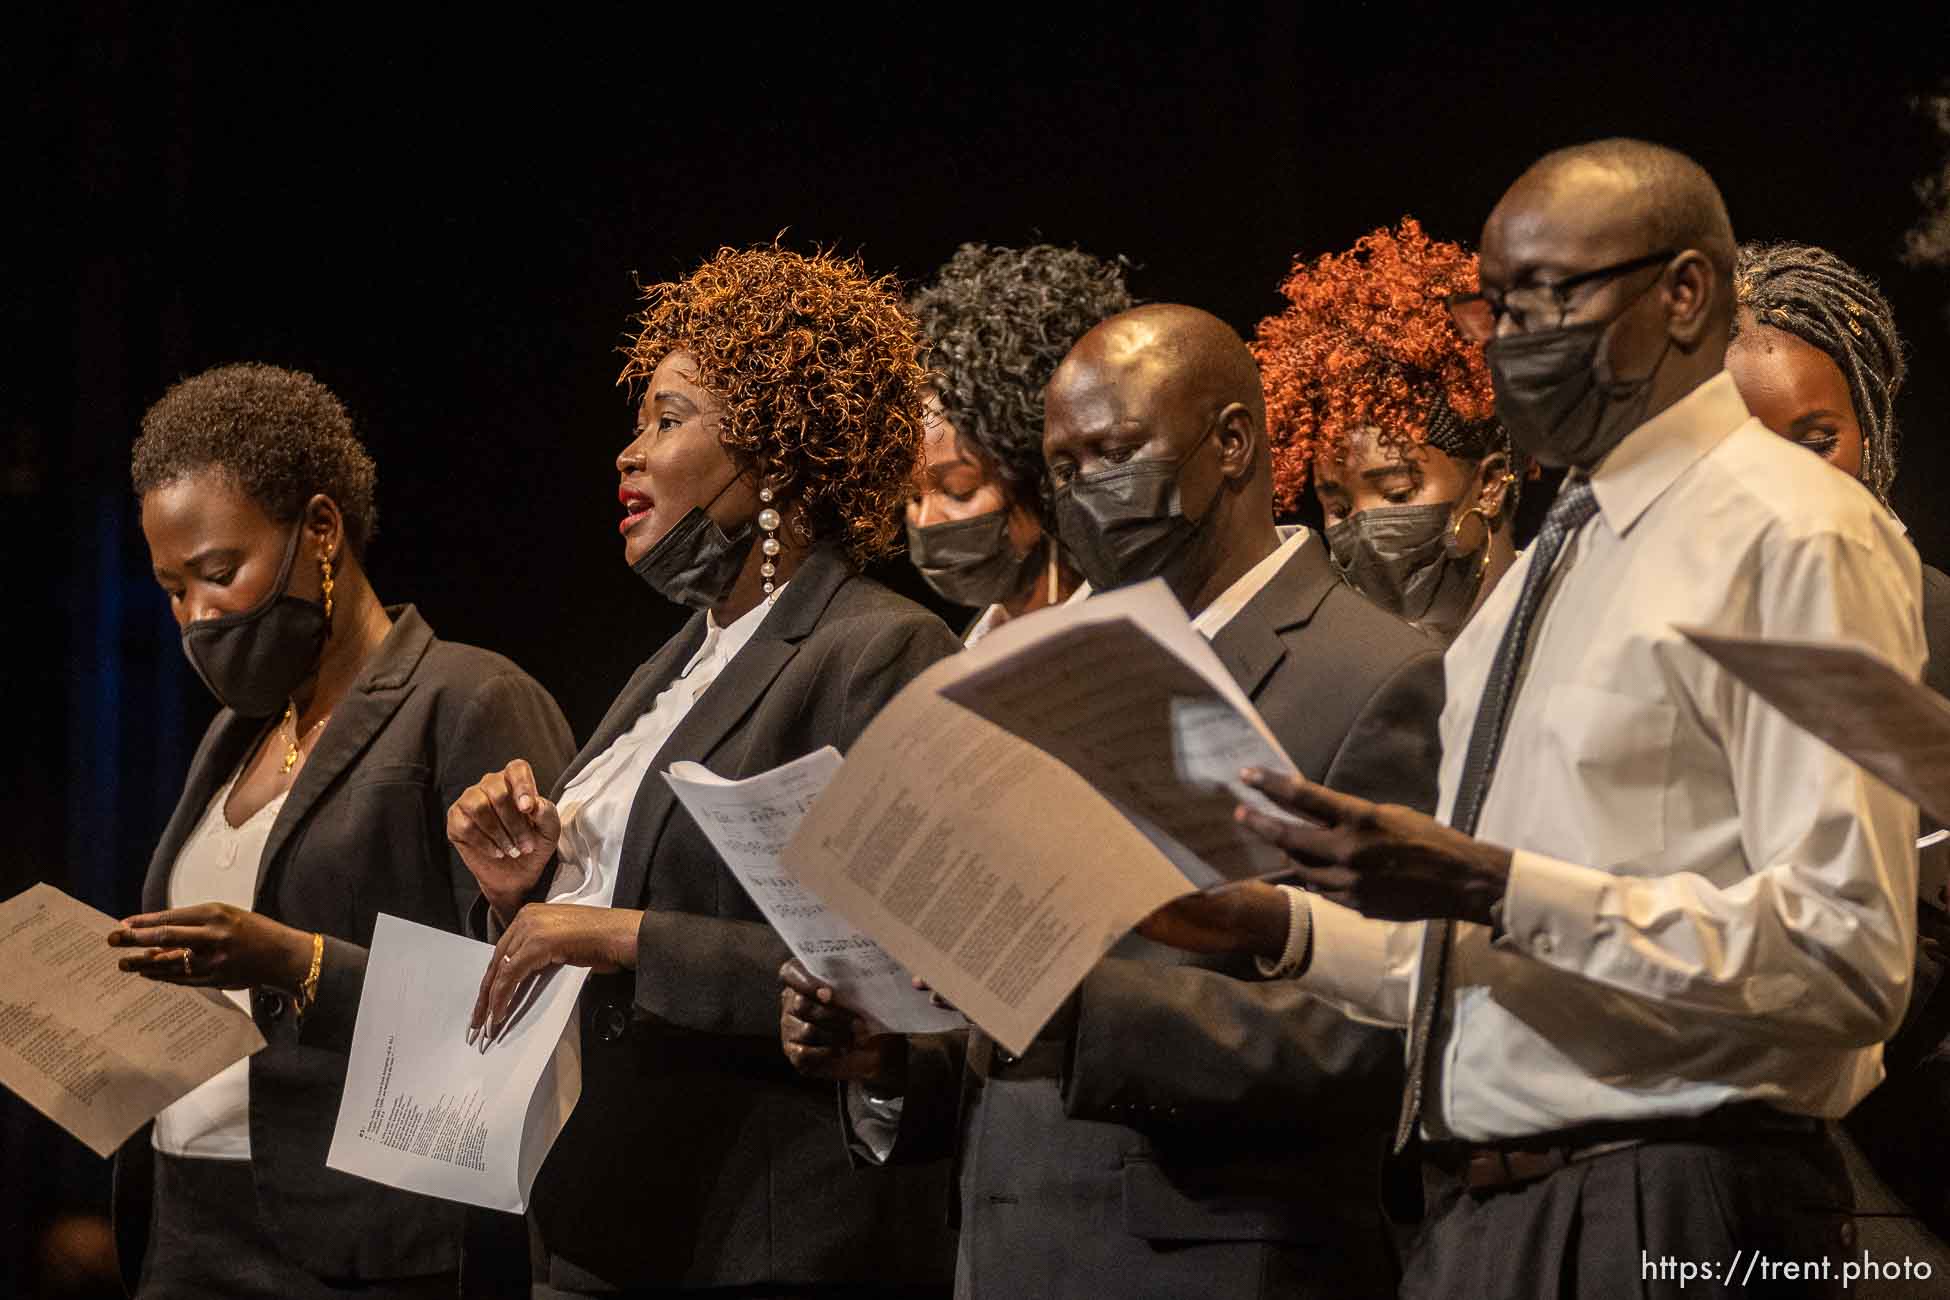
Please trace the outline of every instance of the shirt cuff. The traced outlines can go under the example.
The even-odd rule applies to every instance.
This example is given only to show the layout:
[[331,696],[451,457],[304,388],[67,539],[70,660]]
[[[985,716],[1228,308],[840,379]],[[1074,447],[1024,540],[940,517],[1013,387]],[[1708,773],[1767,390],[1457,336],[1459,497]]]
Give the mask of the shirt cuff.
[[1296,979],[1304,989],[1344,1008],[1357,1010],[1363,1019],[1386,1025],[1406,1026],[1408,989],[1414,983],[1410,960],[1419,949],[1420,928],[1371,920],[1350,908],[1310,894],[1306,899],[1310,919],[1312,952],[1305,969]]
[[1264,978],[1291,978],[1304,970],[1311,955],[1312,923],[1312,910],[1305,892],[1295,886],[1279,885],[1288,903],[1289,928],[1282,952],[1277,960],[1271,962],[1256,956],[1254,960],[1259,973]]
[[1611,873],[1520,850],[1514,852],[1501,906],[1502,935],[1495,943],[1506,951],[1522,952],[1555,967],[1581,972],[1588,968],[1598,940],[1598,921],[1605,898],[1619,883]]
[[860,1082],[849,1082],[845,1087],[846,1116],[854,1135],[878,1163],[884,1164],[890,1157],[898,1135],[903,1106],[903,1097],[877,1095]]

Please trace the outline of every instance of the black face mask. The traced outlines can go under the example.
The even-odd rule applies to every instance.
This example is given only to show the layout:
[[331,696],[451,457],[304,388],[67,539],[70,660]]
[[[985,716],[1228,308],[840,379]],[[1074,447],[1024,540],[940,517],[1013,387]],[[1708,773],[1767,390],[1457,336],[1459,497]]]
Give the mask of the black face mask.
[[1651,371],[1639,378],[1607,381],[1598,373],[1598,358],[1606,331],[1633,305],[1608,319],[1539,332],[1495,337],[1484,346],[1493,381],[1496,415],[1510,435],[1514,447],[1548,466],[1593,466],[1642,422],[1654,379],[1670,347],[1670,337]]
[[1334,566],[1347,583],[1379,606],[1447,635],[1459,627],[1475,596],[1484,566],[1480,553],[1450,556],[1445,543],[1458,502],[1374,507],[1327,526],[1325,532]]
[[918,527],[911,520],[906,525],[910,559],[929,585],[944,598],[962,605],[981,607],[996,603],[1023,589],[1039,558],[1035,548],[1024,556],[1015,554],[1007,536],[1009,511],[995,510],[975,517]]
[[631,567],[640,578],[666,599],[696,609],[709,609],[723,600],[735,583],[757,537],[754,522],[743,521],[734,533],[728,536],[706,513],[738,479],[735,474],[704,507],[694,506]]
[[323,606],[288,594],[288,586],[303,529],[301,525],[293,534],[272,593],[249,611],[192,621],[181,629],[181,642],[186,657],[206,685],[226,707],[245,717],[267,717],[282,710],[294,690],[315,670],[328,634],[328,620]]
[[1217,428],[1216,424],[1182,457],[1174,461],[1147,459],[1073,478],[1054,493],[1054,512],[1059,537],[1094,590],[1109,590],[1163,575],[1170,582],[1196,554],[1225,490],[1223,483],[1199,520],[1186,519],[1178,486],[1179,472]]

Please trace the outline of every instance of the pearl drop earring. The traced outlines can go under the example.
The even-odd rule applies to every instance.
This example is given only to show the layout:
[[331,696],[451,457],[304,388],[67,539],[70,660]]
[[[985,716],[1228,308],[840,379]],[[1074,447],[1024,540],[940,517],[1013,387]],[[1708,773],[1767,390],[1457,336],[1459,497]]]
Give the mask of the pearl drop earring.
[[777,557],[783,549],[775,534],[781,523],[781,518],[777,510],[770,505],[775,495],[770,487],[762,487],[759,492],[759,499],[764,505],[757,518],[758,526],[765,535],[760,546],[765,558],[760,571],[764,579],[763,590],[768,604],[775,600],[776,594]]

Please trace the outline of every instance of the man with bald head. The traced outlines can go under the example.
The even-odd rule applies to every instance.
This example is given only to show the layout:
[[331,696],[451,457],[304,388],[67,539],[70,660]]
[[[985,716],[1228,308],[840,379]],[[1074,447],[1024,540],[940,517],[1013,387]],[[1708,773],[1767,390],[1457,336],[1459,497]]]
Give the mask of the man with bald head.
[[1691,159],[1655,145],[1614,139],[1546,155],[1505,193],[1483,231],[1480,291],[1451,298],[1457,327],[1486,342],[1499,415],[1519,450],[1570,471],[1541,533],[1447,654],[1440,821],[1303,780],[1255,781],[1306,823],[1242,812],[1241,819],[1290,852],[1310,893],[1262,886],[1170,908],[1165,922],[1206,946],[1274,950],[1277,917],[1307,914],[1301,985],[1359,1015],[1408,1027],[1408,1080],[1397,1138],[1425,1137],[1432,1213],[1406,1266],[1405,1296],[1605,1296],[1718,1290],[1732,1261],[1826,1260],[1826,1277],[1745,1274],[1760,1294],[1833,1294],[1842,1286],[1847,1190],[1822,1121],[1845,1114],[1881,1077],[1880,1046],[1903,1014],[1914,942],[1915,808],[1788,721],[1684,641],[1679,626],[1741,636],[1863,642],[1912,675],[1923,664],[1918,561],[1894,519],[1861,488],[1751,419],[1722,363],[1731,319],[1733,235],[1714,182]]
[[[1285,981],[1241,958],[1194,958],[1133,935],[1100,964],[1029,1052],[1017,1059],[975,1033],[962,1066],[955,1041],[911,1039],[897,1054],[900,1069],[849,1095],[853,1143],[864,1159],[925,1158],[952,1142],[961,1172],[957,1295],[979,1297],[1360,1297],[1392,1295],[1396,1272],[1380,1210],[1379,1172],[1402,1072],[1399,1033],[1357,1023]],[[1046,389],[1045,445],[1061,538],[1097,590],[1162,576],[1304,773],[1371,798],[1433,809],[1441,658],[1437,644],[1339,582],[1318,535],[1273,524],[1270,463],[1257,370],[1237,334],[1213,316],[1186,306],[1148,306],[1108,319],[1078,342]],[[807,1051],[845,1017],[787,995],[786,1052],[804,1068]],[[903,1095],[894,1131],[872,1132],[863,1115],[895,1090]]]

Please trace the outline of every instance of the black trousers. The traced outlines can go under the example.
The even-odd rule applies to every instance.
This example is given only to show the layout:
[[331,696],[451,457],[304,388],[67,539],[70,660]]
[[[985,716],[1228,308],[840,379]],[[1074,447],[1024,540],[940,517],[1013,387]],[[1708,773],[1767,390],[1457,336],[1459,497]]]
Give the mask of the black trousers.
[[[1429,1215],[1409,1252],[1401,1295],[1408,1300],[1498,1300],[1648,1297],[1844,1297],[1844,1273],[1864,1264],[1850,1223],[1848,1186],[1839,1154],[1825,1131],[1805,1135],[1768,1135],[1723,1142],[1652,1142],[1573,1163],[1534,1183],[1475,1193],[1444,1176],[1429,1187]],[[1944,1278],[1913,1282],[1915,1295],[1939,1294]]]
[[322,1280],[294,1264],[280,1251],[257,1214],[255,1191],[248,1162],[173,1157],[155,1152],[156,1180],[152,1226],[136,1300],[322,1300],[355,1297],[365,1300],[418,1300],[422,1297],[454,1297],[459,1290],[456,1274],[362,1282]]

